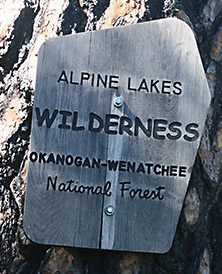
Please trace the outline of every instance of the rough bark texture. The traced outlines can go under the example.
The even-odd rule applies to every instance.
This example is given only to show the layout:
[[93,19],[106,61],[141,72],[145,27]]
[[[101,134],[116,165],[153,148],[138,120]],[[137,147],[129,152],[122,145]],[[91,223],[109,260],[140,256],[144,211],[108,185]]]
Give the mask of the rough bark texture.
[[[211,273],[222,273],[222,235],[221,231],[222,223],[222,173],[221,169],[222,151],[222,19],[222,0],[107,0],[6,0],[0,2],[0,273],[70,273],[113,274],[122,273],[127,274],[152,273],[190,273],[206,274]],[[164,255],[100,251],[61,247],[43,246],[30,242],[24,233],[22,225],[25,187],[27,175],[27,157],[29,145],[32,109],[37,57],[39,48],[46,39],[60,35],[120,26],[166,17],[174,16],[185,21],[194,31],[197,41],[213,98],[209,112],[202,140],[195,163],[188,191],[185,200],[172,249]]]

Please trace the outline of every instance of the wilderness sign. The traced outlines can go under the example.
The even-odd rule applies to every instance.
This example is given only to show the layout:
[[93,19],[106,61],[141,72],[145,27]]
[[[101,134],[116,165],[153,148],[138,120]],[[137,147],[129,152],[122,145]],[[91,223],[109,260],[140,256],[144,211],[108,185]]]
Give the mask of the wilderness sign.
[[55,38],[48,41],[41,47],[39,55],[36,88],[33,110],[32,129],[24,223],[25,232],[33,241],[44,244],[131,251],[163,253],[168,251],[172,244],[202,132],[210,99],[210,94],[193,33],[189,26],[177,19],[165,19],[152,22]]

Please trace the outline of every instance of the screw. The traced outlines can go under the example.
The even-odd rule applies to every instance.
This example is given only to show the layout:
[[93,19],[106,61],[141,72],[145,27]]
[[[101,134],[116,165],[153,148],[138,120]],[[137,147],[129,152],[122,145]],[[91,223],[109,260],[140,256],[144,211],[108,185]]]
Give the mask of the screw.
[[115,107],[120,108],[123,104],[123,98],[121,97],[116,97],[113,102]]
[[112,216],[114,214],[115,210],[115,208],[114,207],[109,205],[109,207],[108,205],[105,209],[105,214],[108,216]]

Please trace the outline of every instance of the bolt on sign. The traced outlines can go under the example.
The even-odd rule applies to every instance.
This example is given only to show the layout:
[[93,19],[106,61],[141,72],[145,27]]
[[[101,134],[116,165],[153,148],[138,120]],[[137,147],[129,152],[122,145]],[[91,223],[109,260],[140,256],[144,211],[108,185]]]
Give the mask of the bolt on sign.
[[176,19],[164,19],[151,22],[128,26],[55,38],[48,41],[41,47],[39,55],[35,99],[33,110],[31,145],[29,156],[29,166],[24,223],[25,232],[35,243],[115,250],[162,253],[167,252],[171,247],[201,136],[210,100],[210,94],[193,33],[185,23]]

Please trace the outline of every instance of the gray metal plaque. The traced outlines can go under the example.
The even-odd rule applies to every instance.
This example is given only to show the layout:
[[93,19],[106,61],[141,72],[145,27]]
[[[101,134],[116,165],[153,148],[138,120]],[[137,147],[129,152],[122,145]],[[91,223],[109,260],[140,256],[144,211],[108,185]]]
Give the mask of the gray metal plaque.
[[39,55],[32,128],[24,223],[25,232],[35,242],[46,244],[115,250],[163,253],[168,251],[171,247],[201,136],[210,100],[210,94],[194,36],[190,28],[178,19],[164,19],[151,22],[105,30],[55,38],[48,41],[42,46]]

